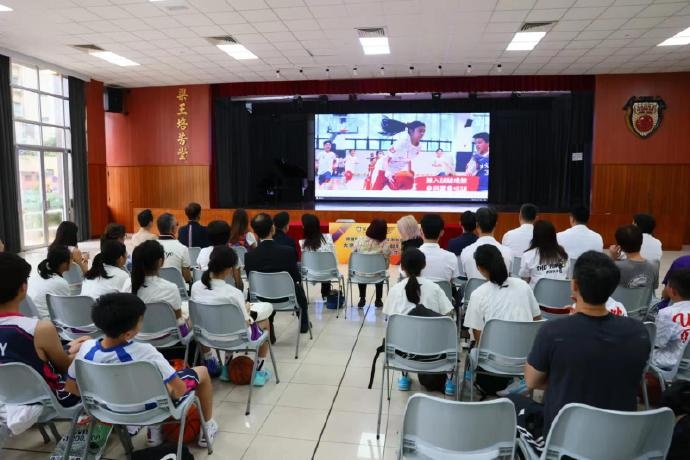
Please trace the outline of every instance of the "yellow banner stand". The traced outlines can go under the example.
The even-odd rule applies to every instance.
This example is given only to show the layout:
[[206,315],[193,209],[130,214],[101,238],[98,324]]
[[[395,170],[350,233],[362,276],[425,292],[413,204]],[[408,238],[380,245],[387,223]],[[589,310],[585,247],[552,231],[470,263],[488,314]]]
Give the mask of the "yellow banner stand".
[[[339,264],[347,264],[354,244],[358,238],[366,236],[366,231],[368,227],[369,223],[342,223],[334,222],[329,224],[329,232],[332,236],[335,247],[336,255]],[[400,264],[400,236],[396,224],[388,224],[387,235],[387,239],[392,251],[390,261],[391,264],[396,265]]]

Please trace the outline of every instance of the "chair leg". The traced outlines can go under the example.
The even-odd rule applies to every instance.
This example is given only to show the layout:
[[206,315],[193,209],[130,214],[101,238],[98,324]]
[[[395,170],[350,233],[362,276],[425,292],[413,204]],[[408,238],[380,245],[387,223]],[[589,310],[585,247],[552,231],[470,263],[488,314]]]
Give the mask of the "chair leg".
[[[204,436],[207,441],[207,451],[209,455],[213,453],[213,449],[212,445],[209,441],[207,432],[206,425],[207,420],[205,415],[203,412],[200,401],[196,395],[193,403],[197,408],[200,415],[202,432]],[[177,459],[181,459],[182,457],[178,455]]]
[[67,441],[67,445],[63,456],[63,460],[68,460],[73,442],[73,438],[75,430],[76,430],[77,422],[79,418],[83,411],[83,409],[76,412],[72,419],[72,421],[68,435]]
[[338,280],[338,291],[336,301],[336,318],[339,318],[340,302],[341,294],[340,289],[340,285]]
[[[184,363],[187,366],[191,368],[190,364],[188,361],[190,344],[191,340],[189,340],[185,346]],[[196,350],[196,359],[198,359],[198,355],[200,348],[201,347],[197,347]]]
[[47,424],[56,442],[59,442],[62,436],[60,434],[57,429],[55,424],[52,422],[51,422]]
[[296,322],[297,324],[297,333],[296,344],[295,359],[298,359],[299,347],[300,338],[301,330],[301,326],[299,318],[298,318]]
[[465,382],[465,374],[469,366],[469,354],[467,354],[462,376],[461,385],[458,391],[460,400],[462,400],[463,394],[464,396]]
[[387,396],[387,400],[390,401],[391,397],[391,386],[390,375],[390,371],[391,370],[387,369],[386,374],[386,380]]
[[645,411],[650,409],[646,379],[644,375],[641,383],[642,387],[643,401],[645,407]]
[[45,427],[42,423],[41,425],[38,425],[39,431],[41,434],[43,438],[44,444],[46,444],[50,443],[50,438],[48,434],[45,429]]
[[307,306],[308,306],[310,302],[309,293],[309,282],[306,278],[304,281],[306,298],[307,302]]
[[[181,415],[180,420],[180,426],[178,438],[177,449],[177,459],[182,459],[182,450],[184,438],[184,434],[187,414],[188,410],[184,410]],[[205,436],[206,435],[205,426],[205,421],[202,417],[202,427]],[[187,408],[188,409],[189,405]],[[208,437],[207,440],[208,442]]]
[[268,345],[269,349],[269,353],[271,358],[272,363],[276,379],[276,384],[280,383],[277,366],[276,363],[273,352],[272,347],[270,343],[270,340],[267,340]]
[[383,362],[382,373],[382,380],[380,393],[378,413],[376,440],[380,439],[380,430],[382,414],[383,394],[384,390],[385,378],[386,367],[385,362],[385,358]]
[[127,432],[126,427],[118,425],[112,427],[116,432],[120,441],[123,446],[127,458],[131,458],[133,450],[133,446],[130,438]]
[[347,312],[348,308],[347,307],[347,303],[344,278],[341,276],[339,280],[339,286],[342,294],[345,298],[343,299],[344,319],[347,319]]
[[252,393],[253,386],[253,382],[255,378],[258,366],[258,347],[255,352],[255,357],[251,377],[249,384],[249,387],[247,403],[245,415],[250,415],[250,408]]
[[96,422],[96,421],[95,417],[91,416],[91,419],[88,426],[87,434],[85,440],[86,440],[84,448],[82,455],[82,458],[86,459],[87,458],[90,441]]

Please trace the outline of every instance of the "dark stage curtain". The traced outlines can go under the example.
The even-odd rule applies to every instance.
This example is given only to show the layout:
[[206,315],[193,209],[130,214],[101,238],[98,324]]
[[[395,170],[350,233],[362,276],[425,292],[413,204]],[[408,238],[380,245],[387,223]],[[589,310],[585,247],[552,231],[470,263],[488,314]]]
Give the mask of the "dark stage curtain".
[[0,238],[4,241],[7,251],[18,252],[21,246],[19,215],[17,205],[18,201],[17,180],[17,159],[14,147],[13,130],[12,98],[10,86],[10,59],[6,56],[0,54]]
[[215,176],[216,194],[216,202],[218,207],[225,208],[246,206],[250,201],[250,190],[252,186],[252,168],[255,162],[250,159],[251,155],[249,140],[250,130],[249,115],[243,104],[234,104],[227,98],[214,99],[213,112],[213,138],[214,142],[213,151],[214,156],[213,160]]
[[91,234],[90,230],[88,184],[88,168],[86,144],[86,111],[85,82],[77,78],[68,77],[71,138],[72,177],[74,198],[73,197],[74,221],[78,226],[80,240],[87,240]]

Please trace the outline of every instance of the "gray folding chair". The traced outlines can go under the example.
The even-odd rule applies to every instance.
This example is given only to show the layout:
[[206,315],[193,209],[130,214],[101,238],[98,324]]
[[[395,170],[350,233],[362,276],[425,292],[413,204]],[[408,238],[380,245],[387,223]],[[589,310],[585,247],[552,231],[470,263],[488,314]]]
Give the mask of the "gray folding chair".
[[394,314],[389,317],[386,330],[384,357],[382,365],[382,383],[380,393],[377,427],[377,439],[379,438],[384,390],[384,385],[387,389],[387,395],[390,402],[390,370],[396,370],[419,373],[419,372],[440,374],[453,373],[457,382],[458,367],[457,362],[459,356],[457,327],[450,317],[423,317]]
[[388,293],[389,285],[389,279],[387,271],[388,265],[382,254],[369,254],[354,252],[350,254],[348,264],[348,275],[347,284],[349,289],[350,301],[350,305],[352,308],[354,300],[352,288],[353,284],[374,284],[384,283]]
[[78,295],[81,291],[81,286],[84,278],[83,273],[81,267],[77,264],[71,261],[69,271],[63,273],[62,276],[69,284],[70,292],[71,295]]
[[[89,440],[96,420],[115,425],[120,433],[125,432],[120,437],[128,457],[132,455],[132,446],[130,438],[126,433],[126,426],[145,426],[159,424],[171,417],[180,421],[180,425],[176,458],[182,458],[183,439],[187,412],[192,405],[196,405],[201,419],[201,428],[206,438],[206,419],[196,393],[192,391],[176,405],[171,399],[163,379],[165,378],[154,364],[146,361],[135,361],[124,363],[110,364],[96,363],[78,359],[75,362],[76,380],[80,390],[85,410],[92,417],[87,438]],[[209,455],[214,451],[210,441],[207,448]],[[82,458],[86,458],[87,442],[84,453]]]
[[577,403],[569,403],[562,408],[551,425],[541,457],[536,454],[521,435],[518,439],[518,447],[526,459],[559,459],[566,455],[570,458],[620,460],[664,459],[670,446],[675,420],[673,413],[668,407],[646,411],[628,412],[600,409]]
[[475,460],[488,460],[493,459],[512,460],[515,448],[516,416],[514,404],[506,398],[474,403],[453,401],[418,393],[409,398],[406,405],[397,459],[471,458]]
[[468,304],[472,293],[474,292],[474,290],[483,284],[486,283],[486,279],[474,278],[469,278],[467,282],[464,287],[462,300],[462,304],[463,310],[466,310]]
[[91,297],[85,296],[61,296],[46,294],[47,303],[50,319],[55,326],[60,336],[63,340],[70,341],[83,336],[89,336],[95,338],[99,337],[103,334],[95,325],[91,318],[91,314],[95,301]]
[[190,260],[193,268],[198,266],[197,261],[197,259],[202,248],[198,247],[188,247],[188,251]]
[[510,275],[511,276],[515,277],[519,277],[519,273],[521,262],[521,257],[515,256],[514,256],[511,264]]
[[570,280],[573,278],[574,267],[577,260],[577,258],[569,258],[568,264],[567,275],[567,279]]
[[[466,369],[471,369],[470,394],[470,400],[474,400],[474,384],[477,373],[505,377],[524,377],[524,367],[536,336],[539,330],[545,321],[531,321],[527,322],[507,321],[496,319],[490,319],[486,324],[481,334],[478,346],[471,351],[466,362]],[[460,390],[461,396],[464,389],[465,383],[464,378]]]
[[[336,318],[339,318],[340,298],[344,290],[345,283],[343,275],[339,272],[336,258],[334,253],[329,252],[303,251],[302,255],[301,268],[302,276],[305,286],[307,299],[309,299],[309,282],[338,282],[338,295],[336,311]],[[347,314],[347,309],[345,309],[345,319]]]
[[452,303],[454,302],[451,283],[448,281],[443,280],[441,281],[435,281],[435,282],[443,291],[446,296],[451,302]]
[[644,325],[648,332],[651,346],[650,351],[650,356],[646,366],[643,372],[642,381],[643,402],[647,411],[650,407],[649,402],[647,385],[645,376],[648,371],[649,373],[651,357],[654,351],[655,338],[656,334],[656,326],[654,322],[645,322]]
[[135,341],[149,344],[157,348],[162,349],[174,347],[185,347],[184,362],[188,363],[189,342],[191,341],[193,333],[183,338],[178,327],[174,309],[171,305],[166,302],[157,302],[155,303],[147,303],[142,326],[139,332],[134,338]]
[[652,289],[647,287],[635,288],[627,288],[619,285],[610,297],[623,304],[627,310],[628,316],[636,319],[643,320],[646,316],[650,306],[652,291]]
[[177,286],[182,300],[185,301],[189,299],[188,288],[187,284],[183,277],[181,271],[173,267],[162,267],[159,272],[159,276],[164,279],[173,283]]
[[31,317],[40,319],[41,316],[36,306],[31,298],[27,295],[24,300],[20,304],[19,309],[21,314],[26,317]]
[[675,381],[679,380],[684,381],[690,381],[690,340],[684,344],[683,353],[678,361],[672,369],[668,370],[663,370],[650,363],[649,366],[649,370],[657,376],[662,392],[669,385]]
[[[275,312],[288,312],[298,314],[300,311],[300,307],[297,301],[295,287],[295,283],[288,272],[267,273],[252,271],[249,275],[249,294],[252,302],[263,301],[271,303]],[[301,326],[299,319],[297,322],[297,330],[295,359],[298,359]],[[311,323],[309,323],[309,329],[310,339],[313,339],[311,327]]]
[[[250,341],[247,323],[241,309],[245,307],[232,304],[222,305],[208,305],[190,301],[189,304],[190,318],[193,325],[194,337],[199,344],[213,349],[235,352],[254,353],[256,358],[260,347],[264,342],[268,343],[270,355],[276,379],[276,383],[280,383],[277,367],[270,344],[268,331],[264,331],[260,338],[255,341]],[[246,410],[245,414],[249,416],[253,384],[250,383]],[[255,359],[250,382],[253,382],[257,369],[259,359]],[[197,346],[197,359],[201,351]]]
[[[204,271],[196,267],[192,269],[192,281],[193,283],[201,280]],[[225,280],[226,283],[236,287],[235,281],[232,275],[228,276]]]
[[544,319],[553,319],[569,313],[569,308],[574,302],[572,298],[572,293],[570,281],[566,280],[559,280],[543,278],[536,283],[534,290],[534,294],[542,312]]
[[245,256],[248,250],[243,246],[231,246],[232,250],[237,254],[238,258],[238,268],[240,269],[241,275],[243,279],[247,279],[247,275],[244,268],[245,264]]
[[[0,365],[0,405],[29,405],[40,404],[43,409],[37,422],[40,431],[46,444],[50,442],[50,438],[45,429],[46,425],[50,430],[57,443],[62,438],[53,422],[53,420],[76,420],[83,409],[81,403],[71,407],[63,407],[57,399],[45,380],[36,370],[26,364],[17,362],[11,362]],[[68,435],[68,443],[71,443],[74,425]]]

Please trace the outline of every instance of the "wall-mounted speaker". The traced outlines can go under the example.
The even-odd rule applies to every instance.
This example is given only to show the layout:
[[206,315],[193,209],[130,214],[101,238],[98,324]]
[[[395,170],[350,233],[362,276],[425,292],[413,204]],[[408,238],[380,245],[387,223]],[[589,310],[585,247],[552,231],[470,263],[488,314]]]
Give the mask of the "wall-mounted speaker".
[[106,87],[104,91],[104,108],[106,112],[120,113],[124,113],[124,98],[125,90],[122,88]]

